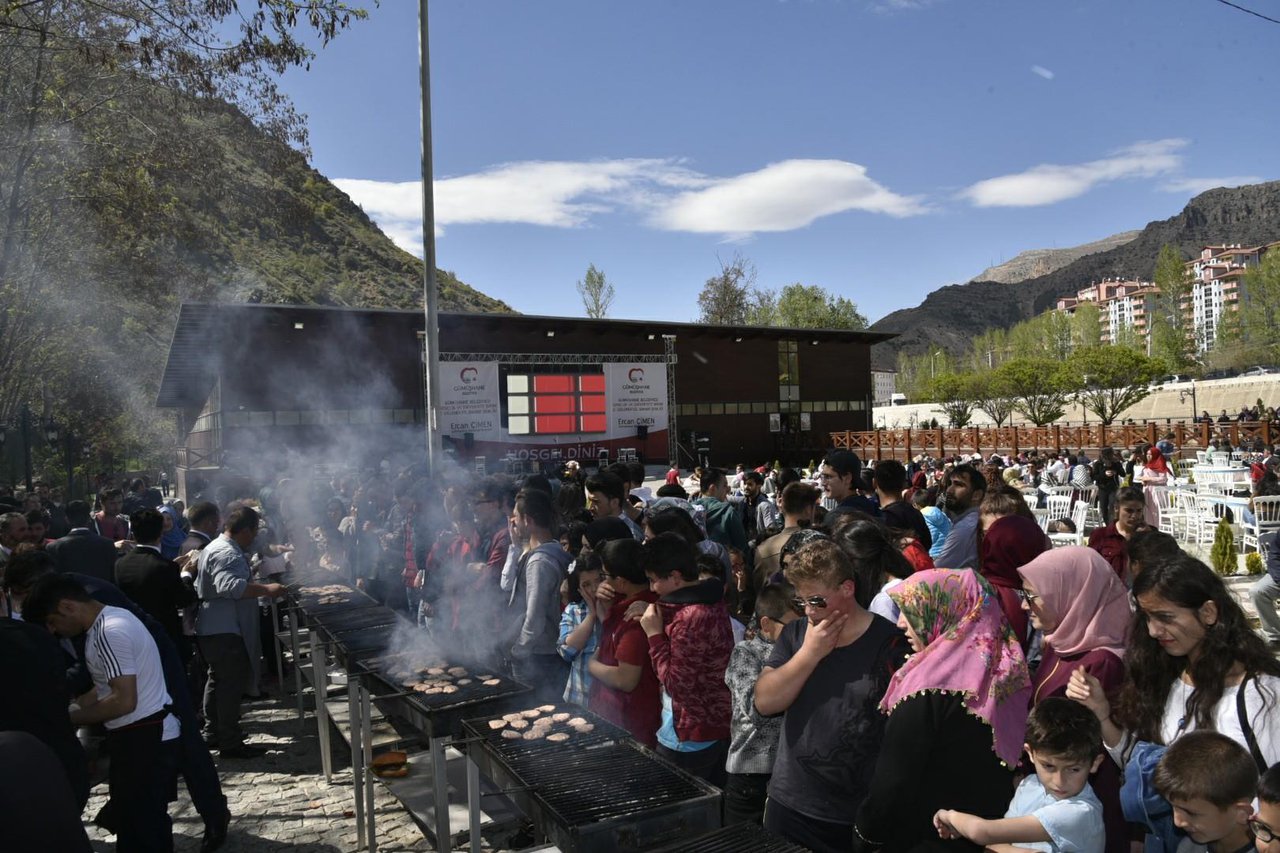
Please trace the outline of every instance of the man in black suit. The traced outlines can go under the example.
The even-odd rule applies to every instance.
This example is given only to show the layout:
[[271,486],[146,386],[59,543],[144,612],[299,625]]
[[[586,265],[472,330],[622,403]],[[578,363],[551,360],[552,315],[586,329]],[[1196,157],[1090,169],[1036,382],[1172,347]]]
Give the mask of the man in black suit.
[[183,634],[179,613],[180,609],[194,604],[196,600],[193,590],[182,581],[177,564],[161,555],[159,545],[163,527],[163,516],[156,509],[142,509],[130,516],[130,523],[137,545],[132,552],[120,558],[115,565],[115,585],[158,622],[178,647],[185,661],[189,647]]
[[85,501],[68,501],[66,512],[71,529],[67,535],[48,544],[45,550],[54,558],[58,571],[85,574],[109,582],[114,581],[114,570],[117,553],[112,541],[95,533],[91,526],[90,508]]
[[192,551],[199,551],[204,549],[220,531],[220,517],[217,505],[207,501],[194,503],[187,513],[187,517],[190,524],[190,530],[179,551],[180,557]]

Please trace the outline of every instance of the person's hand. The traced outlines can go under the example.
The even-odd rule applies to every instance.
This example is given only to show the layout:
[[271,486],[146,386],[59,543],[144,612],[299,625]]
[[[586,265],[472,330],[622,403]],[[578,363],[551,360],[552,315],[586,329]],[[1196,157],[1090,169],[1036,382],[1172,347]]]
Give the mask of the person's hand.
[[939,809],[935,814],[933,818],[933,826],[937,831],[940,838],[944,840],[951,840],[961,837],[949,821],[949,810],[943,809]]
[[273,554],[276,556],[293,552],[296,548],[291,544],[275,544],[269,547]]
[[647,602],[641,601],[636,601],[629,605],[624,614],[624,621],[634,621],[642,617],[648,608]]
[[365,590],[366,588],[367,582],[365,578],[356,578],[356,588],[359,590]]
[[286,588],[284,585],[277,583],[269,583],[264,585],[264,589],[268,597],[275,598],[279,598],[285,594]]
[[663,633],[663,619],[662,614],[656,603],[648,605],[640,619],[640,624],[647,636],[651,637]]
[[481,562],[471,562],[467,564],[468,570],[477,575],[483,573],[487,567],[487,563]]
[[843,625],[847,622],[848,614],[838,612],[813,625],[808,625],[802,644],[801,651],[806,651],[820,659],[824,658],[837,647]]
[[1111,711],[1110,704],[1099,680],[1086,672],[1082,667],[1073,671],[1066,688],[1066,696],[1089,709],[1101,722],[1108,719]]
[[604,581],[597,587],[595,596],[597,604],[609,604],[616,598],[617,594],[609,581]]
[[136,547],[136,542],[128,539],[119,540],[114,543],[116,549],[128,552],[134,550]]

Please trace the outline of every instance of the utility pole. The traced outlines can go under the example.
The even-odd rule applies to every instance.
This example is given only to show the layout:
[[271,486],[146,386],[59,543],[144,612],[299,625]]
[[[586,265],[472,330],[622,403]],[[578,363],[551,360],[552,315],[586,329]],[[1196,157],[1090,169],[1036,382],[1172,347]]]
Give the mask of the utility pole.
[[421,181],[422,185],[423,291],[425,316],[424,411],[427,446],[427,465],[432,474],[438,473],[437,456],[441,451],[437,415],[439,363],[438,294],[436,275],[436,256],[434,240],[434,206],[429,54],[428,0],[419,0],[420,85],[421,101]]

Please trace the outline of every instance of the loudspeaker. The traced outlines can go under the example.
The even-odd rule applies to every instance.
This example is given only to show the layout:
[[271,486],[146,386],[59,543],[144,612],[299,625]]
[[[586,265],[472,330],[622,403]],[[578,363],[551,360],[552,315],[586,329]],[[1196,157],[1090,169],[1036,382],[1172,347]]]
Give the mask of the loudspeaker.
[[474,433],[470,432],[466,432],[463,437],[464,441],[464,448],[469,451],[474,448]]
[[649,429],[647,425],[639,425],[636,429],[636,437],[639,439],[647,439]]

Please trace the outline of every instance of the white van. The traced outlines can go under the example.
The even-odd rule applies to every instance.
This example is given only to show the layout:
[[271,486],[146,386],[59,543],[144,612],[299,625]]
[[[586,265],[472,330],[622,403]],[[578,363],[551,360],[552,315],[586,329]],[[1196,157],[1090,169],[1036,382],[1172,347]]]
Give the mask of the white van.
[[891,394],[891,406],[903,406],[908,405],[908,399],[905,394],[897,393]]

